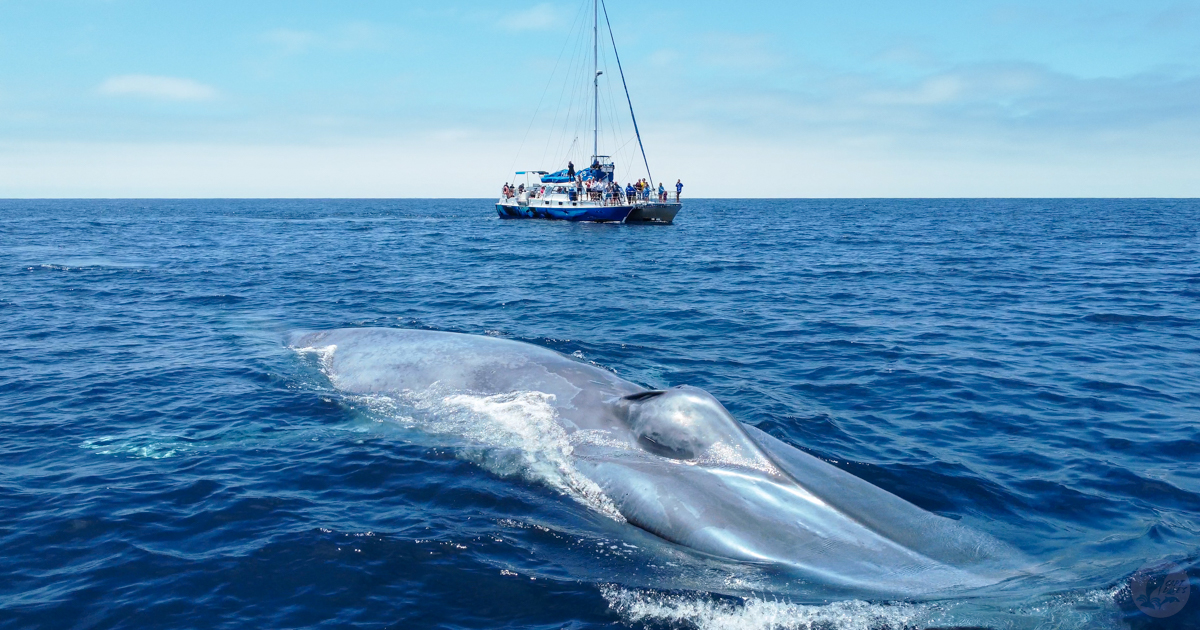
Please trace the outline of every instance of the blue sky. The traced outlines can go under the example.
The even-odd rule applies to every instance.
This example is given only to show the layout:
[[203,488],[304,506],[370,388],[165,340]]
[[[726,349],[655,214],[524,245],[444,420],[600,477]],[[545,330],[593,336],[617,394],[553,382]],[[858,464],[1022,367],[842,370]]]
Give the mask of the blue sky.
[[[695,196],[1200,196],[1200,2],[864,2],[818,3],[610,0],[609,9],[655,178],[682,178]],[[491,2],[171,2],[127,0],[0,0],[0,196],[491,196],[516,168],[559,168],[575,132],[560,120],[570,95],[566,69],[578,51],[570,32],[588,3]],[[627,120],[613,117],[601,148],[618,155],[622,178],[638,177]],[[623,95],[606,91],[604,113],[621,111]],[[619,87],[609,58],[606,88]]]

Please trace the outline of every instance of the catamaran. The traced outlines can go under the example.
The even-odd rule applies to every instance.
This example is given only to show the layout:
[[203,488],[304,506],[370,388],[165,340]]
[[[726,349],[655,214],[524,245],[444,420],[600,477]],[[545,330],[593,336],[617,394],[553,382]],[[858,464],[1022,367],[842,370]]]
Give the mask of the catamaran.
[[[592,0],[592,97],[591,101],[593,148],[588,166],[577,171],[572,163],[557,172],[538,170],[524,170],[515,172],[524,182],[505,185],[495,207],[500,218],[533,218],[596,222],[651,223],[671,223],[681,208],[678,191],[663,190],[661,182],[656,189],[642,141],[606,8],[601,0]],[[613,157],[599,154],[600,132],[600,64],[599,15],[603,11],[610,40],[624,90],[634,131],[645,167],[646,178],[640,178],[638,187],[628,184],[623,188],[614,176],[616,168]]]

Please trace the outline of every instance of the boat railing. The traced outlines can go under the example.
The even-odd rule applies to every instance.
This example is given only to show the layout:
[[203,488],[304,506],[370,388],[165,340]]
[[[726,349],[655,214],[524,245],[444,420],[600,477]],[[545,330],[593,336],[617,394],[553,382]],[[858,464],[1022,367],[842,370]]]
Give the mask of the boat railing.
[[[592,191],[581,194],[572,195],[572,201],[576,202],[580,201],[598,203],[603,206],[661,204],[680,204],[679,196],[669,193],[661,195],[652,192],[648,195],[644,193],[635,193],[629,196],[623,192],[617,193],[605,193]],[[503,197],[504,201],[523,205],[546,197],[546,195],[539,195],[536,190],[512,194]],[[563,193],[552,193],[561,195]]]

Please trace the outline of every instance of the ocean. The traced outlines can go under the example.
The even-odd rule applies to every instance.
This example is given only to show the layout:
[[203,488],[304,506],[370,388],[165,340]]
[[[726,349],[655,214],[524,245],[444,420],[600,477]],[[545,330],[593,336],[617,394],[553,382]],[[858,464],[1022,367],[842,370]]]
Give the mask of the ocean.
[[[521,628],[884,629],[952,627],[1025,628],[1197,628],[1200,616],[1200,200],[689,200],[670,227],[498,220],[490,200],[0,200],[0,339],[6,358],[0,382],[0,628]],[[525,341],[595,364],[646,387],[698,386],[714,394],[735,417],[924,508],[1006,541],[1028,557],[1037,576],[996,595],[923,601],[844,600],[757,567],[646,546],[645,532],[597,514],[521,466],[547,447],[536,439],[503,447],[522,455],[499,467],[481,449],[450,445],[384,408],[337,392],[314,355],[287,347],[293,332],[369,326],[461,332]],[[1152,572],[1186,574],[1181,603],[1138,601]]]

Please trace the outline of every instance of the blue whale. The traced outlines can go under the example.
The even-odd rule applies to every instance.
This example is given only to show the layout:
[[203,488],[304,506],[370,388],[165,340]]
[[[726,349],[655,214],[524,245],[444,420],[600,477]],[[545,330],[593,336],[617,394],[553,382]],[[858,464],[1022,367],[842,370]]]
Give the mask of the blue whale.
[[[538,346],[500,338],[406,329],[360,328],[294,334],[290,347],[321,352],[323,368],[335,388],[349,394],[403,400],[412,408],[440,411],[460,419],[448,422],[449,431],[486,438],[494,431],[534,440],[561,435],[559,466],[579,479],[566,482],[593,499],[590,504],[614,517],[692,551],[736,561],[778,566],[819,583],[896,596],[982,588],[1016,576],[1014,549],[992,537],[923,509],[737,420],[710,394],[692,386],[650,391],[597,367]],[[480,427],[481,417],[503,413],[503,423]]]

